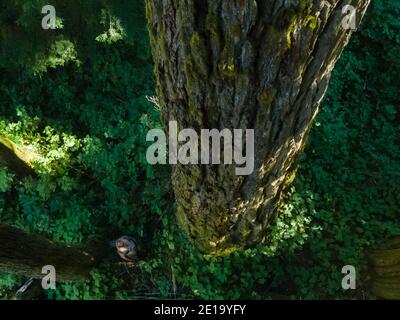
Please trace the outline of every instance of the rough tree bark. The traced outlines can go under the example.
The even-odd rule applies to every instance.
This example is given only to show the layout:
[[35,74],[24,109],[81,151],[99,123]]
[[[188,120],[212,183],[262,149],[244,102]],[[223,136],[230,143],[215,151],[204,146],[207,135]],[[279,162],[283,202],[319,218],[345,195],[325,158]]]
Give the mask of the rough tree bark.
[[235,176],[234,166],[179,166],[173,166],[173,184],[176,198],[178,222],[202,251],[212,254],[222,254],[261,242],[268,237],[268,230],[276,214],[284,188],[294,177],[297,157],[304,147],[308,133],[327,88],[332,69],[351,36],[352,32],[341,27],[344,16],[341,8],[349,4],[356,8],[358,26],[371,0],[325,0],[146,0],[146,8],[150,38],[155,67],[157,93],[161,108],[163,123],[173,120],[178,122],[179,130],[184,128],[203,129],[255,129],[255,171],[250,177]]
[[7,225],[0,225],[0,272],[17,274],[38,279],[43,278],[42,268],[47,265],[55,266],[57,281],[65,281],[80,280],[86,278],[99,260],[106,255],[107,251],[105,247],[91,245],[83,246],[77,246],[55,243],[47,239],[37,235],[30,234]]
[[400,300],[400,237],[397,237],[389,242],[384,249],[375,249],[369,251],[369,257],[371,265],[371,291],[376,297],[387,299],[396,299]]

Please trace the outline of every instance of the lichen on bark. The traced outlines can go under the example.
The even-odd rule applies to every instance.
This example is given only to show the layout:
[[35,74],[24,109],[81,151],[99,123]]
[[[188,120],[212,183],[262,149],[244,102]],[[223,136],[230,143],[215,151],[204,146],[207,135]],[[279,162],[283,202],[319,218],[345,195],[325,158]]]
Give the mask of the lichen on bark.
[[234,165],[202,166],[187,166],[177,165],[173,167],[172,179],[176,198],[178,223],[203,252],[211,254],[222,254],[265,241],[268,237],[268,231],[276,215],[287,176],[294,172],[298,156],[303,149],[319,105],[326,91],[332,70],[343,49],[350,39],[352,31],[341,28],[343,4],[351,4],[356,8],[359,23],[369,4],[370,0],[352,1],[331,0],[327,6],[325,1],[241,0],[146,0],[146,9],[150,39],[155,64],[156,88],[161,107],[162,119],[165,125],[172,120],[177,121],[179,128],[208,129],[255,129],[255,172],[247,177],[235,176]]

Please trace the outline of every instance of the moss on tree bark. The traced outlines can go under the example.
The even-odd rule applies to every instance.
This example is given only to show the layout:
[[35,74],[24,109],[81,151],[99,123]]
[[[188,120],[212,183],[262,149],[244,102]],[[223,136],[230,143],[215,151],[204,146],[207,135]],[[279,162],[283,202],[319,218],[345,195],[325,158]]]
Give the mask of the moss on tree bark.
[[157,90],[164,125],[175,119],[180,129],[186,128],[201,129],[255,129],[255,172],[247,177],[235,176],[234,166],[174,166],[172,178],[177,204],[177,217],[180,225],[203,252],[214,254],[222,254],[259,243],[268,238],[268,230],[277,213],[283,189],[295,171],[297,158],[303,149],[314,118],[326,91],[333,67],[350,38],[353,31],[341,28],[343,16],[342,7],[349,3],[357,9],[357,24],[359,24],[369,4],[370,0],[338,1],[309,1],[253,0],[235,1],[213,0],[146,0],[146,8],[151,45],[154,59]]

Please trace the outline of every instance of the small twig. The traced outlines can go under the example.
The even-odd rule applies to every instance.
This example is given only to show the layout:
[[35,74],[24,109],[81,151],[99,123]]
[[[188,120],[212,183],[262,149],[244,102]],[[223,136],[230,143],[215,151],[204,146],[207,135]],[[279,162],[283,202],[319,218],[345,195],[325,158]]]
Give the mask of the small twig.
[[23,286],[19,289],[18,290],[16,293],[16,295],[22,294],[26,292],[26,290],[30,287],[34,280],[35,279],[31,278],[27,280]]
[[175,275],[175,271],[173,266],[171,263],[172,282],[173,288],[173,293],[174,297],[176,297],[177,291],[177,287]]
[[146,96],[146,99],[153,104],[156,110],[161,111],[161,106],[160,106],[158,98],[155,96]]
[[129,270],[127,266],[127,263],[124,263],[124,268],[125,266],[126,271],[130,277],[134,280],[135,280],[135,279]]

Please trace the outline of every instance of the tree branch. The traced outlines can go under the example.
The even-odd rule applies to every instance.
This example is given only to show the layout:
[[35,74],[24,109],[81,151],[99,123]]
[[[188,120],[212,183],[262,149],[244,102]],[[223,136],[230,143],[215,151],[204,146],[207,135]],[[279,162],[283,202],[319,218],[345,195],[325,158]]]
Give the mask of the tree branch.
[[0,164],[5,166],[19,177],[22,178],[28,176],[36,175],[32,167],[32,163],[38,156],[34,152],[30,151],[23,147],[19,146],[10,140],[4,137],[0,136]]
[[65,281],[78,280],[86,278],[97,263],[105,258],[110,251],[107,244],[91,244],[83,246],[56,243],[38,235],[32,234],[26,232],[7,225],[0,225],[0,271],[4,272],[17,274],[38,279],[43,278],[42,268],[47,265],[51,265],[55,267],[57,276],[57,281]]

